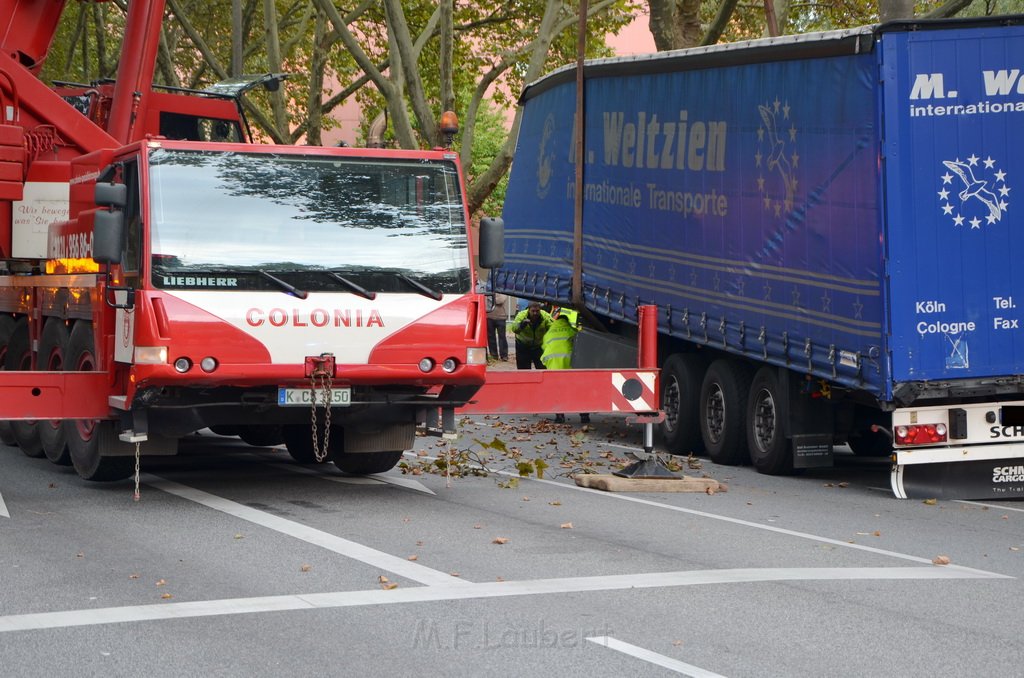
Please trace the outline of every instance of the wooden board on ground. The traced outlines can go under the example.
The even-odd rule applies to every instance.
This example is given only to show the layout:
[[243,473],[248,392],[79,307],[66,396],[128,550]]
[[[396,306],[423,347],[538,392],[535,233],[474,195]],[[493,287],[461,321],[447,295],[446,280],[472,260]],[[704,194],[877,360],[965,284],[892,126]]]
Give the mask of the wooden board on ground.
[[681,477],[677,478],[628,478],[607,474],[579,474],[573,477],[578,486],[612,492],[692,492],[713,493],[726,491],[726,486],[710,478]]

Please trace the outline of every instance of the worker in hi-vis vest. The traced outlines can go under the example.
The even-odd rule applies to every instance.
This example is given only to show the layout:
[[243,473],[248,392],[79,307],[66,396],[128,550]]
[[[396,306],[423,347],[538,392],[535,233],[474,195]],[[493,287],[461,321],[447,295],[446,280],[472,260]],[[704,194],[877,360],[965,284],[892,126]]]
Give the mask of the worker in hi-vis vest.
[[517,369],[544,369],[544,365],[541,359],[543,347],[543,338],[551,324],[552,320],[550,314],[542,309],[538,302],[531,302],[528,307],[516,315],[512,323],[512,329],[515,339],[515,345]]
[[[574,342],[575,338],[579,331],[575,324],[578,318],[576,310],[557,308],[552,311],[552,324],[547,330],[543,338],[541,360],[547,369],[553,370],[570,369]],[[565,414],[558,413],[555,417],[556,423],[565,423]],[[589,423],[589,413],[580,413],[581,423]]]

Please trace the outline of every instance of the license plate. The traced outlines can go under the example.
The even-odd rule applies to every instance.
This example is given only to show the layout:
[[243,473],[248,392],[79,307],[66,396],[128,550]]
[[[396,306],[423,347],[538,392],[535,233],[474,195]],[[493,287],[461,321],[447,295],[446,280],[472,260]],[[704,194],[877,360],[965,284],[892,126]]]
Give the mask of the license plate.
[[[297,388],[287,388],[279,387],[278,402],[279,406],[311,406],[313,402],[313,391],[308,388],[301,389]],[[331,406],[349,406],[351,401],[351,388],[345,387],[331,389]],[[322,407],[324,399],[324,392],[318,388],[316,392],[316,404]]]

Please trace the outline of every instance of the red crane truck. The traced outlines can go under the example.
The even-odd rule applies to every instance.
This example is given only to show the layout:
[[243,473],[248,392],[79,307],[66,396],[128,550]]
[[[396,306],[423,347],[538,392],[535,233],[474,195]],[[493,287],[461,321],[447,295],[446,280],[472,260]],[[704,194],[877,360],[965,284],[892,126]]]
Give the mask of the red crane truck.
[[48,87],[37,78],[63,7],[63,0],[1,0],[0,5],[0,260],[0,419],[0,438],[35,456],[70,465],[86,480],[115,480],[131,476],[140,455],[175,454],[179,438],[206,427],[261,445],[284,441],[291,456],[301,462],[332,460],[342,470],[359,473],[386,471],[412,446],[417,423],[454,424],[454,409],[470,400],[485,379],[485,314],[469,247],[479,246],[482,266],[500,263],[500,222],[489,222],[473,244],[461,170],[455,153],[251,144],[238,101],[220,91],[155,90],[152,83],[163,1],[130,2],[122,58],[115,82]]

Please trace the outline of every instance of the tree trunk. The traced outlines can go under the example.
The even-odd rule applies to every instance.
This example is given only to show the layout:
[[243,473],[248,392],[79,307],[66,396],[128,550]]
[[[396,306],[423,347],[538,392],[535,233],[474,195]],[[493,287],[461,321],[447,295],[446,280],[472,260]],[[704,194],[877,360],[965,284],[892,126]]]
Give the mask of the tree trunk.
[[884,22],[896,20],[913,18],[914,14],[914,0],[879,0],[878,4],[879,8],[879,16],[880,22]]

